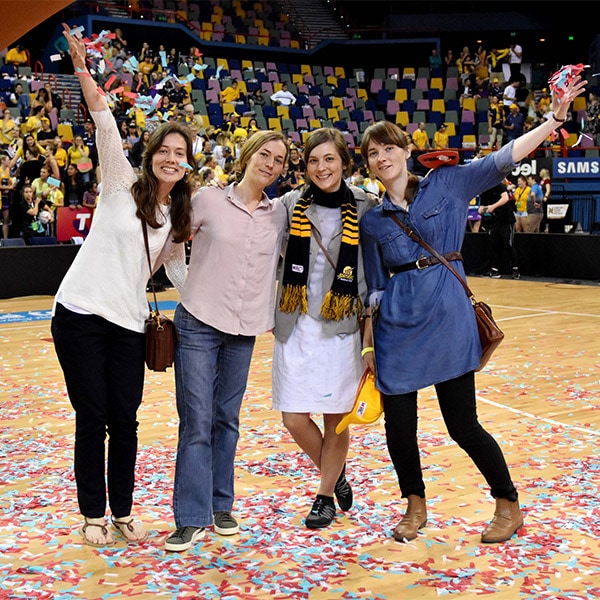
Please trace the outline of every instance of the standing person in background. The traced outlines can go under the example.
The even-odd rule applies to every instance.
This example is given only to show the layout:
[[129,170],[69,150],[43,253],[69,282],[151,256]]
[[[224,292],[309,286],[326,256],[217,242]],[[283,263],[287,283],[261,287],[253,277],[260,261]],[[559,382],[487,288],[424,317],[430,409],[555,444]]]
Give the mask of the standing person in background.
[[523,175],[519,175],[517,179],[517,185],[513,192],[513,196],[515,203],[515,214],[516,224],[515,226],[516,232],[526,232],[527,216],[527,202],[531,188],[527,184],[527,178]]
[[433,48],[429,57],[429,66],[430,74],[439,71],[442,67],[443,62],[436,48]]
[[418,122],[418,128],[413,132],[412,137],[413,144],[416,146],[416,149],[422,152],[431,149],[431,146],[428,134],[426,130],[425,122]]
[[509,113],[504,122],[504,129],[506,132],[506,141],[509,142],[515,140],[523,134],[524,130],[524,117],[520,110],[518,105],[513,103],[510,107]]
[[489,145],[491,149],[499,149],[502,147],[504,118],[505,116],[503,106],[499,104],[498,96],[490,96],[488,111],[488,129],[490,137]]
[[418,159],[419,155],[423,154],[432,148],[431,146],[428,134],[426,130],[425,122],[419,122],[417,128],[412,135],[412,151],[411,156],[413,160],[413,168],[419,175],[423,175],[427,172],[427,168],[421,164]]
[[137,448],[137,411],[142,399],[145,370],[145,320],[148,316],[146,286],[150,275],[144,240],[142,222],[147,223],[150,258],[154,271],[165,263],[171,281],[181,283],[185,275],[185,243],[189,238],[191,192],[185,165],[194,159],[188,129],[172,123],[160,125],[152,135],[139,179],[124,154],[118,128],[104,96],[86,67],[86,48],[80,33],[65,25],[63,34],[68,42],[70,55],[88,107],[97,127],[97,139],[103,193],[90,232],[63,280],[56,295],[51,326],[56,352],[63,371],[70,401],[75,411],[75,439],[74,466],[79,508],[84,520],[80,532],[86,544],[97,547],[113,545],[114,540],[106,519],[107,490],[113,525],[127,542],[142,542],[147,536],[144,526],[132,514]]
[[67,151],[68,161],[69,165],[74,165],[81,174],[82,179],[84,183],[90,180],[90,174],[93,168],[93,164],[90,157],[90,149],[84,143],[82,135],[75,135],[73,144],[72,144]]
[[0,193],[1,197],[0,220],[2,238],[9,238],[10,219],[11,205],[13,201],[13,196],[17,183],[16,177],[11,176],[10,161],[8,155],[2,154],[0,157]]
[[239,525],[232,513],[234,498],[234,463],[239,432],[239,413],[246,386],[256,336],[273,327],[276,272],[286,218],[285,208],[278,199],[270,200],[263,191],[279,177],[287,160],[288,148],[282,132],[261,130],[250,137],[243,147],[239,159],[241,179],[225,188],[207,186],[199,188],[193,197],[191,232],[193,237],[188,276],[174,315],[179,337],[175,361],[177,411],[180,419],[173,496],[173,509],[176,529],[165,541],[165,550],[177,552],[187,550],[213,523],[216,534],[228,536],[238,533]]
[[18,127],[17,123],[14,121],[11,110],[8,108],[3,109],[3,117],[0,123],[0,146],[4,152],[7,150],[14,138],[14,133],[15,127]]
[[504,256],[508,255],[512,271],[512,279],[520,279],[520,274],[518,266],[518,258],[514,243],[515,224],[514,203],[511,199],[506,183],[502,182],[497,185],[481,193],[479,210],[480,214],[488,213],[494,216],[490,233],[491,269],[488,275],[492,278],[501,278],[500,269]]
[[587,104],[585,112],[585,117],[583,129],[583,133],[588,135],[591,139],[594,145],[600,145],[600,101],[596,93],[589,91]]
[[[475,376],[481,357],[481,346],[472,304],[461,284],[449,269],[430,256],[423,257],[423,248],[408,237],[390,215],[394,215],[450,261],[461,276],[465,278],[463,265],[458,254],[464,240],[467,206],[472,198],[503,181],[517,163],[537,148],[566,118],[572,100],[583,91],[586,82],[577,76],[561,89],[561,98],[553,100],[554,117],[495,152],[465,165],[447,166],[432,170],[421,181],[407,170],[408,151],[406,138],[398,127],[384,120],[365,129],[361,144],[361,154],[386,188],[382,203],[366,213],[359,225],[371,308],[377,305],[379,313],[374,325],[374,353],[378,388],[382,394],[387,445],[397,474],[402,496],[408,500],[407,510],[393,532],[394,538],[401,541],[414,539],[427,522],[427,512],[417,433],[417,391],[433,385],[449,434],[472,459],[484,477],[496,502],[494,517],[482,534],[482,543],[496,543],[508,540],[524,524],[517,493],[501,449],[492,436],[484,430],[477,418]],[[372,345],[366,334],[363,344]]]
[[530,192],[527,201],[527,218],[525,231],[528,233],[539,233],[541,223],[544,213],[544,194],[540,183],[540,179],[538,175],[532,174],[527,177],[527,181],[530,188]]
[[449,137],[447,131],[447,127],[445,123],[442,123],[437,130],[434,135],[433,144],[433,149],[438,150],[447,149],[449,146]]
[[516,43],[509,45],[509,53],[508,55],[510,71],[511,75],[511,79],[521,79],[521,73],[522,55],[523,51],[521,46]]
[[542,189],[543,195],[543,216],[542,221],[540,225],[540,230],[547,233],[548,229],[547,217],[548,203],[551,193],[551,182],[550,171],[546,168],[541,168],[540,171],[540,185]]
[[74,164],[69,164],[67,167],[65,177],[63,181],[65,206],[74,209],[82,205],[84,190],[84,183],[80,172],[79,172]]
[[[359,323],[366,291],[358,234],[358,224],[363,214],[375,204],[364,191],[348,187],[344,180],[351,163],[348,147],[341,133],[333,128],[321,128],[310,133],[305,142],[304,157],[308,185],[285,195],[281,199],[287,209],[290,228],[275,316],[273,367],[273,408],[282,412],[283,424],[320,472],[321,477],[315,501],[304,522],[308,528],[321,528],[330,525],[336,514],[334,494],[342,511],[350,510],[353,500],[352,490],[345,476],[349,439],[348,428],[339,434],[335,430],[342,417],[353,407],[357,386],[364,368],[360,356],[361,341]],[[323,433],[310,415],[323,414]]]

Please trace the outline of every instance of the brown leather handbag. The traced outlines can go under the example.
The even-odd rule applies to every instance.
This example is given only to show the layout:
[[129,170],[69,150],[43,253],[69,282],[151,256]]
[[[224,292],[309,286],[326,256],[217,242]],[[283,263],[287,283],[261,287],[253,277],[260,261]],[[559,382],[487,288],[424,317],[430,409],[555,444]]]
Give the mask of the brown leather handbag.
[[483,369],[504,338],[504,334],[495,321],[493,317],[491,308],[483,302],[477,301],[469,287],[460,275],[447,259],[424,241],[411,229],[406,225],[393,213],[387,211],[387,215],[391,217],[406,233],[410,238],[424,248],[441,263],[445,266],[458,278],[473,306],[475,314],[482,351],[480,362],[477,371],[479,371]]
[[149,315],[145,322],[145,338],[146,344],[145,361],[148,368],[153,371],[164,372],[167,368],[172,366],[174,361],[176,344],[178,339],[176,326],[172,320],[159,312],[152,271],[149,248],[147,230],[147,225],[145,221],[142,222],[147,259],[150,271],[150,279],[154,301],[154,309],[148,301],[149,311]]

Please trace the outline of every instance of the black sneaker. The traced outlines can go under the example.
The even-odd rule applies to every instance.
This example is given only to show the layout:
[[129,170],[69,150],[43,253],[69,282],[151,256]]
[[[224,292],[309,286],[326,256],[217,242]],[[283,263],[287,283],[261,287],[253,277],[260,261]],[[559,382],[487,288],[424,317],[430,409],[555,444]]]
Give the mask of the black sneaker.
[[501,278],[501,275],[499,271],[495,269],[491,269],[491,270],[489,273],[489,277],[497,279],[497,278]]
[[512,273],[512,278],[516,280],[519,280],[521,277],[520,273],[518,268],[513,268]]
[[352,507],[353,501],[353,494],[352,489],[345,476],[346,465],[345,464],[335,485],[334,492],[339,506],[342,511],[348,511]]
[[326,527],[331,524],[335,516],[336,510],[334,502],[332,497],[317,495],[310,512],[304,521],[307,528],[321,528]]
[[165,543],[165,550],[177,552],[183,551],[189,549],[196,540],[203,536],[205,528],[201,527],[189,526],[185,526],[175,529],[177,530],[168,537]]
[[214,529],[217,534],[226,536],[235,534],[239,532],[239,524],[229,511],[216,511],[214,514]]

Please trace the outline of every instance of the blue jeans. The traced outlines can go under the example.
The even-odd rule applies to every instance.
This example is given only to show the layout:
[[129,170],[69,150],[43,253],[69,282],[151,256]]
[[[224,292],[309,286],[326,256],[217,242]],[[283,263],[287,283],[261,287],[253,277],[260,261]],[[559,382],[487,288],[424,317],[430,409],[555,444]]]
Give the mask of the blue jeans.
[[255,341],[255,336],[232,335],[220,331],[198,320],[180,304],[176,308],[174,319],[179,336],[175,359],[176,397],[178,414],[180,418],[173,499],[173,510],[177,527],[190,526],[205,527],[213,524],[213,513],[217,511],[231,511],[234,498],[234,462],[239,432],[239,413],[245,389]]

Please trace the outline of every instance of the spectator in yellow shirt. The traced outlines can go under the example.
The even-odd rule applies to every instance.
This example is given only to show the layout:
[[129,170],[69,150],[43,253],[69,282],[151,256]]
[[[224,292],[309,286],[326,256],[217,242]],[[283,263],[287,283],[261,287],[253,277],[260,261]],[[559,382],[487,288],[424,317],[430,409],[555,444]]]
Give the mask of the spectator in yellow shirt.
[[231,84],[221,91],[221,101],[223,104],[228,103],[238,103],[241,99],[241,92],[239,88],[239,83],[237,79],[232,79]]
[[8,50],[5,56],[5,64],[15,66],[17,70],[17,73],[20,66],[27,66],[29,63],[29,56],[27,50],[20,44],[16,45]]
[[446,124],[442,123],[437,130],[434,135],[433,144],[434,150],[438,150],[445,149],[449,147],[449,137],[447,132],[447,128]]
[[412,140],[417,149],[422,151],[426,150],[431,149],[431,146],[424,122],[419,122],[417,128],[412,135]]

